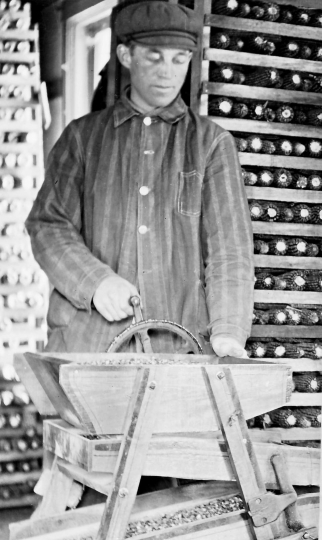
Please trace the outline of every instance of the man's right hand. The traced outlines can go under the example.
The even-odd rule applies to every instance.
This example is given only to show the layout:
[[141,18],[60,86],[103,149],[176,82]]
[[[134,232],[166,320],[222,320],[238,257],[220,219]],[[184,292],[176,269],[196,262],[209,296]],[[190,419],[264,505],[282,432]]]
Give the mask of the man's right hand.
[[93,297],[93,302],[98,312],[106,319],[110,322],[118,321],[133,315],[134,313],[133,309],[129,302],[132,296],[140,296],[135,286],[118,275],[113,275],[106,278],[98,287]]

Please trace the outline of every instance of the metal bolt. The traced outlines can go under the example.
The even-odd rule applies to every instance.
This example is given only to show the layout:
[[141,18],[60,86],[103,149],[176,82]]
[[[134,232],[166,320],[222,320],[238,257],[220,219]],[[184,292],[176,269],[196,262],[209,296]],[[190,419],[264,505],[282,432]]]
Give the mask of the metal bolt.
[[149,386],[150,389],[153,390],[156,388],[156,382],[154,381],[152,381]]
[[264,524],[267,523],[267,518],[263,517],[262,519],[262,523]]
[[221,380],[221,379],[225,378],[225,376],[224,372],[220,371],[222,372],[218,372],[217,374],[217,378]]
[[315,538],[315,537],[310,535],[309,532],[305,532],[302,537],[302,539],[307,540],[307,539],[311,539],[314,540]]
[[119,491],[118,496],[119,494],[119,497],[123,498],[127,496],[128,494],[129,493],[127,488],[121,488]]
[[260,504],[262,502],[260,498],[257,498],[255,502],[257,503],[255,504]]

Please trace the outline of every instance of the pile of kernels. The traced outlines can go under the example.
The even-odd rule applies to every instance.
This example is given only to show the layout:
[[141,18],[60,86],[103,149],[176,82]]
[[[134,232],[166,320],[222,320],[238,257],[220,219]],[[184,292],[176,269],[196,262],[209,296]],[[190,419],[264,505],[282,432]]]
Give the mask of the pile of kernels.
[[217,365],[218,361],[214,355],[210,360],[206,359],[201,362],[193,358],[194,354],[190,354],[188,358],[180,357],[175,359],[171,358],[146,357],[142,356],[135,358],[137,357],[124,358],[120,353],[116,353],[120,355],[120,358],[116,359],[115,357],[110,360],[98,360],[87,362],[82,362],[82,365],[98,365],[100,366],[129,365],[189,365],[193,364],[200,365],[210,365],[214,364]]
[[178,511],[173,514],[164,514],[161,518],[131,522],[128,526],[126,533],[125,538],[130,538],[142,534],[149,533],[153,531],[166,529],[205,519],[236,511],[243,510],[244,508],[243,502],[240,496],[235,496],[228,499],[217,499],[212,501],[189,509],[185,509]]

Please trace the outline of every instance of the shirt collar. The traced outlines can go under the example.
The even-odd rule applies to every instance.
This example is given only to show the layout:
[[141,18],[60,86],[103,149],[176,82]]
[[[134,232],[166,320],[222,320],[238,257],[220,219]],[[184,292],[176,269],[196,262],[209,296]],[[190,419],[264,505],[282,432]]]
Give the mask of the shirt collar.
[[127,87],[120,98],[115,105],[114,110],[114,125],[116,128],[134,116],[145,116],[158,117],[168,123],[173,124],[177,122],[183,118],[187,112],[188,108],[184,102],[180,95],[167,107],[161,107],[154,109],[150,114],[143,114],[135,109],[135,108],[129,97],[130,91],[130,87]]

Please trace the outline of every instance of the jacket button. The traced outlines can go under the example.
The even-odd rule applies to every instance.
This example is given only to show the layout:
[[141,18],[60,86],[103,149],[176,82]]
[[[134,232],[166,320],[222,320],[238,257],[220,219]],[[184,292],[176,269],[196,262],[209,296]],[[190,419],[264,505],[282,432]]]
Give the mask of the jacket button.
[[139,192],[142,196],[146,196],[150,191],[150,189],[146,186],[141,186],[139,190]]
[[139,226],[138,230],[139,234],[142,234],[143,235],[147,233],[148,229],[148,227],[144,225],[140,225],[142,226]]
[[152,122],[151,118],[150,117],[146,117],[143,119],[143,123],[147,126],[150,126]]

